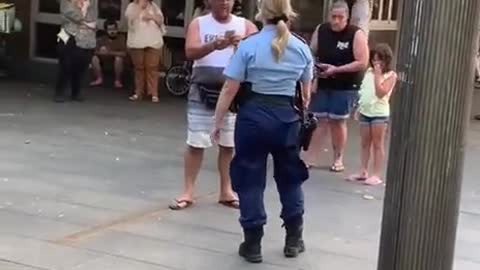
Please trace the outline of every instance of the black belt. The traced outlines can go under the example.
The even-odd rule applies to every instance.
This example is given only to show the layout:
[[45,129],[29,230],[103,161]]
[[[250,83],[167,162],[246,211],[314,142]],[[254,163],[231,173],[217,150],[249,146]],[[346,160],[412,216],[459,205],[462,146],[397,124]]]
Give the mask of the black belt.
[[278,95],[269,95],[257,93],[252,91],[249,97],[247,102],[251,102],[257,104],[279,107],[292,107],[294,104],[294,97],[292,96]]

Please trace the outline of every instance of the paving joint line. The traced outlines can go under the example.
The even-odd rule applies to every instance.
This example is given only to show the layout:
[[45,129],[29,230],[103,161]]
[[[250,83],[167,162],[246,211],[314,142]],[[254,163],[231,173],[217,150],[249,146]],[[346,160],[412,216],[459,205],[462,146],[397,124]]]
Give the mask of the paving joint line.
[[[160,208],[155,208],[133,213],[112,221],[97,225],[87,229],[76,232],[59,239],[51,241],[52,243],[62,245],[74,246],[80,243],[95,237],[99,236],[112,229],[116,227],[137,222],[154,218],[152,217],[157,217],[162,214],[171,211],[168,207],[163,206]],[[202,201],[215,195],[217,192],[212,192],[205,195],[197,197],[195,201]]]
[[0,262],[2,262],[10,264],[19,266],[26,267],[38,270],[50,270],[52,269],[41,267],[35,266],[18,262],[6,259],[0,258]]

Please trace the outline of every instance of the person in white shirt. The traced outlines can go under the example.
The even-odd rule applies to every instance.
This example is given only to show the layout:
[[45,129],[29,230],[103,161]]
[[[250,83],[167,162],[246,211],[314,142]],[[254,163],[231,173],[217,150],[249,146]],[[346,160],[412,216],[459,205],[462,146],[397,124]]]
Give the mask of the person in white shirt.
[[[201,167],[205,150],[214,146],[211,139],[210,134],[214,126],[214,117],[216,102],[217,101],[212,93],[217,93],[217,98],[225,82],[223,71],[230,61],[241,39],[257,31],[257,29],[253,23],[244,18],[239,17],[232,14],[234,0],[208,0],[211,13],[198,17],[192,21],[188,28],[185,45],[186,59],[194,61],[193,67],[192,82],[189,93],[187,109],[188,126],[185,157],[185,184],[183,194],[176,198],[170,206],[171,210],[182,210],[191,206],[194,202],[195,182]],[[218,162],[218,168],[220,176],[220,192],[218,202],[225,206],[239,209],[238,199],[232,188],[229,172],[230,163],[233,157],[234,139],[235,115],[231,113],[224,118],[223,126],[218,144],[219,149]]]

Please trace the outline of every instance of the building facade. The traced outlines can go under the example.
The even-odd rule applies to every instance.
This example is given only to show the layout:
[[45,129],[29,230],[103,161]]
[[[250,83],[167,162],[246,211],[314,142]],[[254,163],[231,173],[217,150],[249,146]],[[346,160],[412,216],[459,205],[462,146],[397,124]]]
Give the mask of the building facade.
[[[22,77],[31,77],[35,79],[51,80],[55,75],[55,64],[57,60],[56,45],[57,40],[56,36],[60,28],[61,17],[60,12],[60,0],[15,0],[17,16],[23,24],[23,31],[8,36],[7,51],[10,57],[9,64],[12,68],[14,74],[22,74]],[[163,67],[169,67],[174,63],[183,61],[183,47],[186,28],[192,19],[196,7],[203,0],[154,0],[162,9],[166,18],[167,30],[166,44],[163,55]],[[371,30],[371,43],[386,42],[394,47],[398,24],[397,20],[398,0],[371,0],[372,11]],[[328,7],[332,0],[296,0],[292,2],[296,10],[301,16],[295,26],[296,30],[308,38],[318,24],[324,21],[328,12]],[[99,26],[107,18],[115,18],[121,27],[125,30],[124,10],[131,0],[98,0],[98,16]],[[255,15],[257,0],[242,0],[242,6],[244,15],[251,18]]]

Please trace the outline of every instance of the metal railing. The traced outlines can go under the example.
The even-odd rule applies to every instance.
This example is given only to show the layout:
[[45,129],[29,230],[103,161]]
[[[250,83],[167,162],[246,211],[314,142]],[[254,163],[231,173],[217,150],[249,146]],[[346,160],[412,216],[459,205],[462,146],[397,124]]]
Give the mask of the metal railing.
[[397,19],[397,15],[399,0],[369,0],[371,8],[371,15],[370,30],[398,30]]

